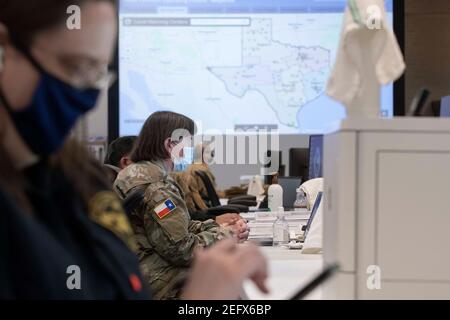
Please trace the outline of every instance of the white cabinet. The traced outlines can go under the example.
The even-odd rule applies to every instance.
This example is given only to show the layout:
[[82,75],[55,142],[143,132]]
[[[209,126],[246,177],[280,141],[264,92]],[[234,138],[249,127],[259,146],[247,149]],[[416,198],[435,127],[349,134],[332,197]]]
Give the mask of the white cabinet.
[[[392,119],[351,119],[343,121],[338,129],[333,133],[326,135],[324,143],[324,181],[325,185],[324,230],[324,263],[339,262],[342,270],[326,285],[325,298],[352,299],[433,299],[450,298],[450,119],[424,118],[398,118]],[[367,281],[373,284],[379,274],[381,288],[370,290]],[[379,267],[380,274],[374,269],[367,269],[372,266]]]

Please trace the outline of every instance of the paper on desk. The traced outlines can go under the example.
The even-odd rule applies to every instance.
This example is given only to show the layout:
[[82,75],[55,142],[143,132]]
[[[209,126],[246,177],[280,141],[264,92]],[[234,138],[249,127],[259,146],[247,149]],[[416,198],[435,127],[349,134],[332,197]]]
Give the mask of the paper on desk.
[[[267,283],[270,293],[266,295],[260,292],[258,288],[250,281],[246,281],[244,285],[244,289],[248,298],[252,300],[284,300],[288,299],[296,293],[314,278],[318,274],[320,273],[322,266],[322,260],[316,259],[318,260],[269,260],[269,278]],[[306,299],[321,299],[321,291],[319,289],[312,292]]]

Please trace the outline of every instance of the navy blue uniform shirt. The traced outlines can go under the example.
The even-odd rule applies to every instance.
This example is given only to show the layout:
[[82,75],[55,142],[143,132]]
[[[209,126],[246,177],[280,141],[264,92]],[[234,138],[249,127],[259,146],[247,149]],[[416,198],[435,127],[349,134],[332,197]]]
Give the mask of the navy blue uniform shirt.
[[101,219],[94,222],[69,183],[63,176],[42,162],[24,171],[27,186],[26,193],[34,210],[33,215],[22,210],[0,187],[0,299],[150,299],[149,291],[144,287],[139,270],[137,258],[117,232],[102,225],[99,221],[106,221],[114,227],[117,222],[117,216],[124,213],[107,203],[113,194],[99,186],[99,194],[103,194],[94,205],[100,212]]

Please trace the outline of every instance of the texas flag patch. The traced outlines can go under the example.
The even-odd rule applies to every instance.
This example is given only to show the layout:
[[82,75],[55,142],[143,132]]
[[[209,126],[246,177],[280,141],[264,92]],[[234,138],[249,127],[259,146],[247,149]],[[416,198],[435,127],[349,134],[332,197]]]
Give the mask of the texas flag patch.
[[169,199],[166,200],[155,208],[154,210],[157,216],[161,219],[168,215],[171,212],[176,208],[175,204]]

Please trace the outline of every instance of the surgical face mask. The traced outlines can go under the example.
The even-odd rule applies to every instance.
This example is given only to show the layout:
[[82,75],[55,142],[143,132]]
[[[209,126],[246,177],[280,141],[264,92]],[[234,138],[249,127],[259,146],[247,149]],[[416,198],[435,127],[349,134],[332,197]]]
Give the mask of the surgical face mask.
[[45,71],[26,49],[16,46],[41,74],[39,83],[30,104],[20,111],[13,110],[0,87],[0,102],[4,105],[10,116],[19,134],[32,151],[37,155],[44,156],[50,155],[59,149],[63,144],[65,139],[80,117],[95,107],[97,101],[100,93],[100,89],[78,89],[58,79]]
[[194,149],[191,147],[183,147],[183,152],[184,156],[182,157],[178,157],[173,160],[174,164],[174,171],[177,172],[182,172],[187,170],[187,169],[193,162]]

